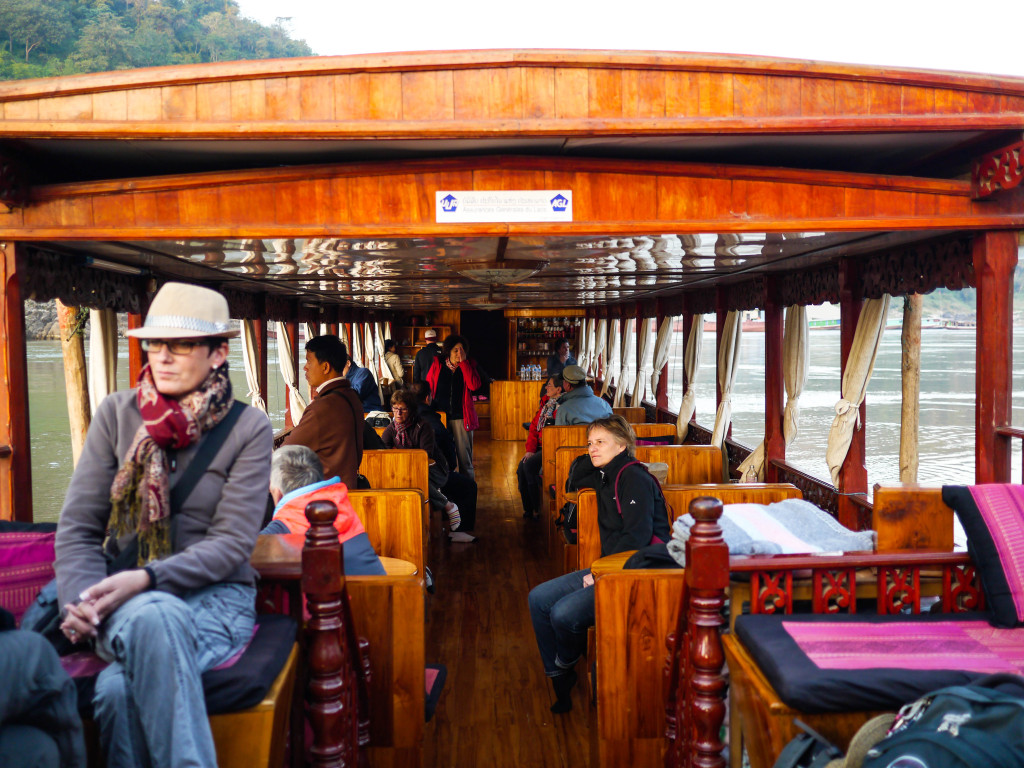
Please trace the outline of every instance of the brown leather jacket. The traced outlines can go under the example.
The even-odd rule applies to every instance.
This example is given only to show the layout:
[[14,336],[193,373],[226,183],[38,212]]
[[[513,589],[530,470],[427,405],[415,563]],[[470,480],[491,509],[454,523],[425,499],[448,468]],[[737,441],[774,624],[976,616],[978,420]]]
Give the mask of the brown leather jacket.
[[363,450],[363,409],[361,401],[347,379],[340,379],[328,384],[312,401],[305,410],[299,422],[283,441],[284,445],[304,445],[316,452],[323,465],[325,479],[337,475],[350,488],[356,488],[356,477]]

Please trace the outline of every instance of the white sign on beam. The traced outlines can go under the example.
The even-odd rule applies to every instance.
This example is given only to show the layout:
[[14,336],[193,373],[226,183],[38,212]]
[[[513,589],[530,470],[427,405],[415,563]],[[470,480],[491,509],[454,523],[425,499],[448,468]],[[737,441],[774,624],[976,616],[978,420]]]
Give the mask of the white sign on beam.
[[513,222],[572,222],[572,192],[568,190],[459,191],[435,191],[436,223],[490,223]]

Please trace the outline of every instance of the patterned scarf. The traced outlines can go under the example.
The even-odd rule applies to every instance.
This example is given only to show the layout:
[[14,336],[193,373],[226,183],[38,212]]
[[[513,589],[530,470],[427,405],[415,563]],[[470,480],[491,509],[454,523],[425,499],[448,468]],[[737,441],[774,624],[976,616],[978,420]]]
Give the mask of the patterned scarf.
[[165,397],[157,391],[149,364],[143,367],[138,381],[137,400],[143,421],[132,442],[111,486],[112,507],[108,535],[115,538],[138,531],[139,551],[138,566],[171,554],[169,517],[171,513],[168,450],[181,450],[191,445],[223,419],[234,404],[227,362],[211,372],[199,387],[179,400]]
[[395,428],[395,446],[398,448],[413,448],[409,431],[414,422],[410,419],[408,413],[404,422],[392,421]]

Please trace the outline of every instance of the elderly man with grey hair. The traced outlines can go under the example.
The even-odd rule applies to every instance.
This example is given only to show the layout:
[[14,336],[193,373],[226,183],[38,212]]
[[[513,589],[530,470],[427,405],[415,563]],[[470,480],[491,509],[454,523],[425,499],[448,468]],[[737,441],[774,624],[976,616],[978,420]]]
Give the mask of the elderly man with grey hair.
[[323,500],[333,502],[339,511],[334,524],[343,547],[344,567],[346,575],[385,575],[385,570],[371,544],[363,526],[349,501],[347,487],[336,477],[325,480],[321,463],[315,452],[302,445],[288,445],[280,448],[273,453],[270,476],[270,492],[276,504],[272,521],[260,532],[264,534],[303,534],[310,527],[305,515],[306,506],[313,501]]

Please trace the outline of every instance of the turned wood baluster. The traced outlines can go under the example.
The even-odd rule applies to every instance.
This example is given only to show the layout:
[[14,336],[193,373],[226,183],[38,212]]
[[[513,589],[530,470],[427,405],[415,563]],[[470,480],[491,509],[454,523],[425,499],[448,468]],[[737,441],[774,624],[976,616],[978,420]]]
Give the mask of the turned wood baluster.
[[692,735],[688,764],[694,768],[721,768],[725,765],[720,734],[725,715],[726,682],[723,673],[724,655],[719,633],[723,623],[722,613],[729,574],[729,555],[718,521],[722,513],[722,501],[709,497],[701,497],[691,502],[689,511],[696,521],[687,544],[686,561],[686,579],[689,604],[688,609],[689,661],[686,666],[685,691],[686,701],[684,731]]
[[302,590],[306,597],[310,618],[307,625],[307,648],[309,717],[313,732],[312,761],[315,766],[355,766],[358,740],[356,710],[350,703],[354,694],[346,689],[345,680],[353,680],[352,660],[342,639],[346,637],[342,607],[344,585],[341,546],[333,523],[337,513],[337,507],[330,501],[313,501],[306,508],[306,516],[310,523],[302,556]]

